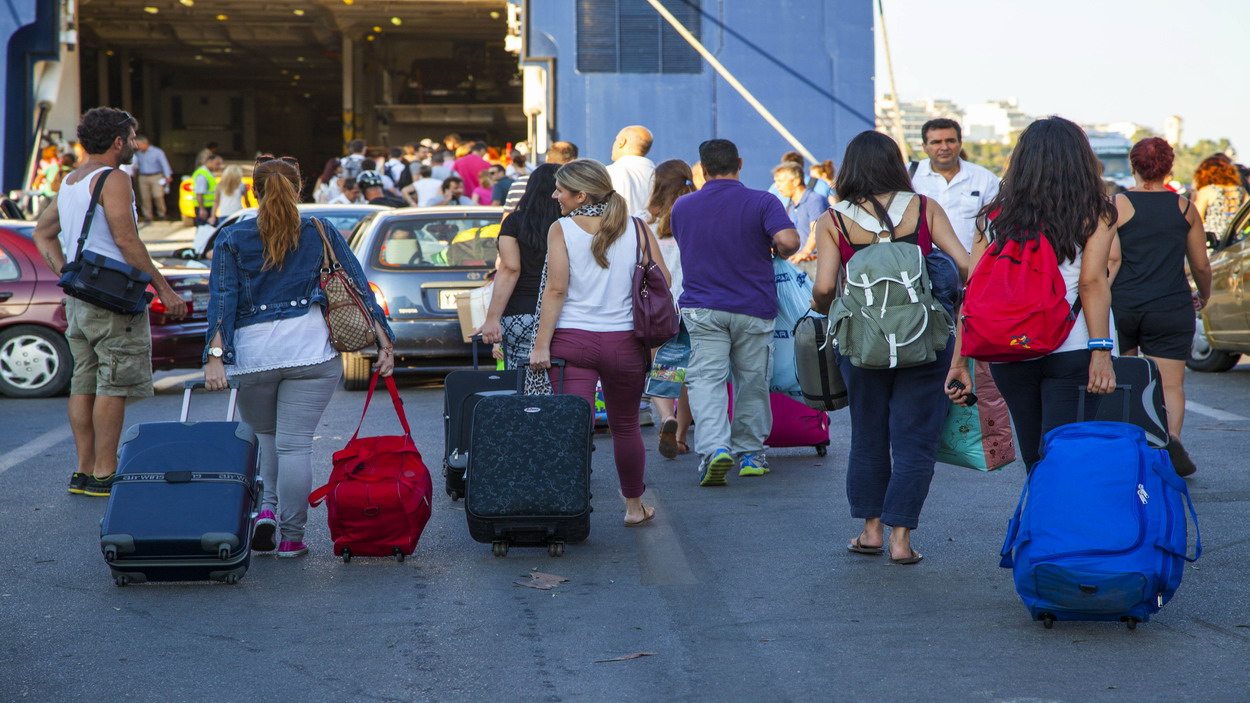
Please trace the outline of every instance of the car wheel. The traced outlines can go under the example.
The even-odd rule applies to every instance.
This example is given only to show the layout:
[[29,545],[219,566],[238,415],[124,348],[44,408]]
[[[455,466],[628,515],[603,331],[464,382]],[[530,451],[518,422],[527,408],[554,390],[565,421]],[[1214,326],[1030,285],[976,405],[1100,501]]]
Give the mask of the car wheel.
[[30,325],[22,325],[3,330],[0,334],[0,393],[13,397],[49,397],[64,393],[68,387],[73,373],[73,360],[64,335],[53,329]]
[[1234,354],[1214,349],[1210,344],[1206,336],[1203,322],[1198,320],[1195,330],[1194,338],[1189,358],[1186,365],[1190,369],[1201,372],[1225,372],[1236,366],[1240,359],[1240,354]]
[[349,352],[341,353],[343,368],[343,385],[345,390],[367,390],[372,374],[371,364],[369,359],[357,353]]

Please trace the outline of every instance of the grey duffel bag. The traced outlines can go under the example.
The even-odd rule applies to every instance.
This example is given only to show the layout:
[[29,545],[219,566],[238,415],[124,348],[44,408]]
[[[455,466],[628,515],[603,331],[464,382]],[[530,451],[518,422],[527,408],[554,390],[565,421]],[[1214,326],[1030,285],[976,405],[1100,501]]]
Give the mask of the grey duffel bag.
[[829,331],[829,319],[821,317],[814,317],[809,314],[799,319],[793,332],[796,371],[805,404],[814,409],[826,411],[835,411],[846,407],[849,403],[847,390],[836,361],[835,345]]

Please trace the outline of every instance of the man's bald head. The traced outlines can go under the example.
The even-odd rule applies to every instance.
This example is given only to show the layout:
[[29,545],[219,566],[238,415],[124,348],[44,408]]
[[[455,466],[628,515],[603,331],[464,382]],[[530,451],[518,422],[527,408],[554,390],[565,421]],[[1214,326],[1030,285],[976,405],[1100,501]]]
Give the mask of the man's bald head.
[[613,145],[612,157],[613,161],[625,155],[646,156],[652,147],[653,137],[648,129],[640,125],[632,125],[623,128],[618,133]]

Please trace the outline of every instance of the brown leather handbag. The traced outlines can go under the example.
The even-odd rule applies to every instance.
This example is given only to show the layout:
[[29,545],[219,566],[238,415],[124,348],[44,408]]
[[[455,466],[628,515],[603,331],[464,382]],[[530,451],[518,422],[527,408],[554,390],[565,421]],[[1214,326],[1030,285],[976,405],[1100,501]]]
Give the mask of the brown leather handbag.
[[312,221],[323,241],[323,263],[319,273],[320,286],[326,297],[324,313],[332,344],[339,352],[355,352],[376,343],[376,332],[372,316],[355,287],[339,262],[319,220],[312,217]]

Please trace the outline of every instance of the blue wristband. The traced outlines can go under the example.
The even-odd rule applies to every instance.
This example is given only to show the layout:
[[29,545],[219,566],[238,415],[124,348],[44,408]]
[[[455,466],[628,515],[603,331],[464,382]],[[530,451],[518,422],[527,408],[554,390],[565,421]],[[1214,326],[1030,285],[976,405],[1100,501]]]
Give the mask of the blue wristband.
[[1087,348],[1090,350],[1110,350],[1114,348],[1114,340],[1107,338],[1100,338],[1098,339],[1090,339],[1087,344]]

